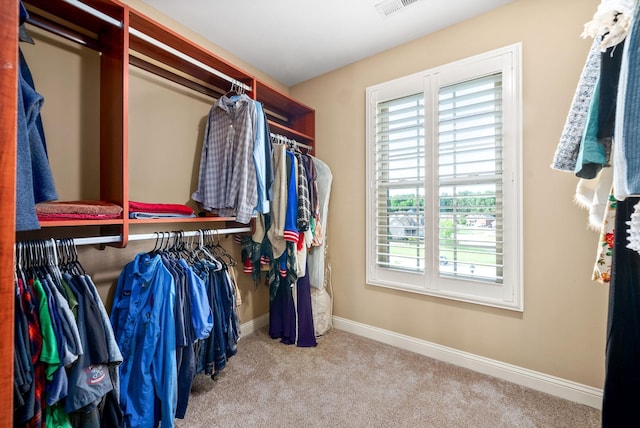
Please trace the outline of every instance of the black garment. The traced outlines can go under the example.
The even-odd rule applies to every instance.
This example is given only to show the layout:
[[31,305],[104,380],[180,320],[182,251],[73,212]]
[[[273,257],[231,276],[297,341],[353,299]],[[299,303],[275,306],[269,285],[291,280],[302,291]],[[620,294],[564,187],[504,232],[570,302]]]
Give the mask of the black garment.
[[[599,85],[598,112],[598,122],[597,139],[601,139],[614,136],[614,129],[616,110],[618,86],[620,72],[620,68],[623,55],[624,45],[624,41],[619,44],[609,48],[604,52],[601,53],[601,63]],[[609,154],[607,151],[607,160]]]
[[115,390],[112,390],[104,396],[99,408],[101,427],[118,428],[124,427],[124,416],[118,402],[118,399],[115,393]]
[[640,427],[640,254],[633,250],[627,248],[627,222],[640,198],[633,197],[617,203],[615,231],[614,252],[612,263],[612,276],[610,287],[606,355],[606,371],[603,401],[602,428],[633,427]]

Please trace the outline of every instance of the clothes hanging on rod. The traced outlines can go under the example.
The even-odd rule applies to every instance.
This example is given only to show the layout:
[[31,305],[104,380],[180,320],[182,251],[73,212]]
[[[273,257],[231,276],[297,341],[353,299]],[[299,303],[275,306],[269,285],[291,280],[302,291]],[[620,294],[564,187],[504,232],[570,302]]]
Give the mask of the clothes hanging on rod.
[[89,423],[98,424],[92,426],[123,426],[115,389],[119,379],[118,367],[122,359],[106,310],[91,279],[79,263],[75,247],[69,240],[16,242],[15,297],[15,342],[14,365],[15,404],[14,421],[21,426],[85,426]]
[[219,371],[225,367],[227,360],[237,352],[237,341],[239,337],[239,321],[236,310],[239,303],[237,288],[232,279],[235,260],[217,243],[207,242],[206,237],[215,236],[213,231],[199,231],[199,241],[188,240],[179,232],[158,234],[153,250],[136,255],[135,259],[128,263],[120,274],[114,298],[111,320],[124,358],[121,369],[120,403],[128,427],[155,426],[159,423],[164,427],[171,427],[175,418],[183,418],[187,410],[189,393],[194,375],[201,373],[217,378]]
[[272,185],[273,187],[274,174],[272,162],[273,157],[272,148],[270,141],[271,134],[266,114],[260,102],[255,102],[257,116],[256,129],[256,136],[254,144],[254,161],[256,169],[257,183],[257,198],[256,212],[265,214],[270,212],[270,202],[273,198],[273,194]]
[[[311,301],[311,269],[307,260],[309,252],[313,253],[315,248],[324,245],[322,214],[326,216],[330,179],[327,183],[326,164],[322,163],[323,184],[321,197],[317,181],[316,159],[307,154],[286,149],[296,148],[287,137],[272,134],[274,175],[273,196],[270,214],[257,216],[255,231],[251,237],[246,236],[239,239],[242,249],[243,271],[252,275],[256,285],[260,280],[262,273],[266,273],[266,281],[270,289],[270,334],[272,338],[279,338],[283,343],[314,347],[317,343],[315,339],[316,332],[313,321],[313,307]],[[313,266],[315,287],[324,288],[324,278],[319,279],[318,269],[324,270],[324,246],[321,254],[313,259],[313,263],[323,266]],[[324,210],[320,209],[322,200]]]
[[328,226],[327,222],[332,180],[332,174],[328,164],[312,156],[312,162],[316,176],[316,197],[318,201],[318,212],[314,214],[315,231],[311,249],[307,259],[307,272],[311,289],[313,319],[313,323],[316,336],[323,335],[332,328],[332,303],[331,276],[324,273],[331,271],[327,260],[328,256],[327,251]]
[[[256,210],[268,212],[268,205],[263,202],[268,199],[268,190],[270,182],[269,172],[271,168],[264,162],[270,162],[269,148],[264,143],[264,136],[269,134],[267,121],[263,109],[253,100],[243,93],[238,93],[234,91],[219,98],[209,111],[201,155],[197,190],[192,195],[192,199],[200,204],[203,209],[225,217],[229,216],[236,217],[237,222],[248,224]],[[257,118],[260,110],[261,119]]]
[[284,144],[288,146],[292,150],[297,150],[304,149],[308,154],[312,150],[312,146],[296,141],[295,139],[291,139],[285,136],[271,132],[270,136],[274,144]]
[[[70,239],[74,245],[78,246],[85,245],[96,245],[122,242],[122,236],[100,236],[94,237],[72,238]],[[251,227],[240,227],[238,228],[227,228],[215,229],[215,233],[219,235],[238,234],[246,233],[251,231]],[[159,237],[157,233],[151,233],[147,234],[128,234],[128,241],[155,240]],[[179,231],[183,237],[189,237],[198,236],[202,232],[196,231]]]

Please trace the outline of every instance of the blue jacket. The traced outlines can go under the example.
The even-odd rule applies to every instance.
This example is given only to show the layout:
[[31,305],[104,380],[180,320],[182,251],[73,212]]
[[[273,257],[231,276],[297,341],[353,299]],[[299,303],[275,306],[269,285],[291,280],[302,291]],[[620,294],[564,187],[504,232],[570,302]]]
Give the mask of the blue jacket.
[[114,299],[111,318],[117,342],[125,359],[120,366],[120,402],[128,427],[156,427],[159,418],[162,427],[173,427],[177,400],[177,374],[175,320],[174,313],[175,297],[175,285],[173,277],[163,264],[160,256],[140,252],[131,263],[126,265],[119,278]]

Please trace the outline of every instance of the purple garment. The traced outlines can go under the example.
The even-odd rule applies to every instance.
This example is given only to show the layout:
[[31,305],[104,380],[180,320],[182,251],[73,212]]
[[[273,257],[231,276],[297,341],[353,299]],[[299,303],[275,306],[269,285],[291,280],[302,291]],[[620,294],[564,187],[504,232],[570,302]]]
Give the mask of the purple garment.
[[306,267],[304,276],[300,277],[297,282],[297,316],[298,328],[297,347],[315,347],[317,343],[315,336],[312,308],[312,304],[309,278],[308,273],[308,267]]
[[280,339],[283,344],[294,344],[296,337],[296,320],[294,303],[292,293],[292,289],[286,276],[279,276],[280,283],[275,296],[270,302],[269,325],[269,334],[272,339]]

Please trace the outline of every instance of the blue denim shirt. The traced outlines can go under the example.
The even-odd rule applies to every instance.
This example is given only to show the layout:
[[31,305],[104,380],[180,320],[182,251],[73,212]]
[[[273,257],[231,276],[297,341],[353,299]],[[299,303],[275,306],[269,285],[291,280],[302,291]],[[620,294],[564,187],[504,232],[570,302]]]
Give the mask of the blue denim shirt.
[[207,339],[211,333],[213,326],[213,316],[211,307],[209,304],[205,281],[197,275],[185,261],[181,259],[180,264],[184,267],[187,274],[187,281],[189,285],[191,308],[191,319],[193,326],[195,335],[197,339]]
[[173,278],[162,262],[160,257],[140,252],[133,261],[126,265],[119,278],[114,299],[111,319],[118,344],[125,360],[120,366],[120,401],[128,427],[156,427],[158,421],[155,416],[161,417],[161,427],[173,427],[177,398],[177,374],[174,309],[175,301],[175,284]]

